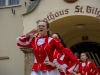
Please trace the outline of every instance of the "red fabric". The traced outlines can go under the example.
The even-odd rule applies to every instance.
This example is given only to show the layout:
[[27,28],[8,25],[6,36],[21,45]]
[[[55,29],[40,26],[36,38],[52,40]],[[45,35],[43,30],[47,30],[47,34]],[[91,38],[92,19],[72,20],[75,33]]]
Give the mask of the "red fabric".
[[[87,72],[87,75],[95,75],[100,72],[99,71],[99,70],[94,63],[94,62],[87,61],[83,63],[87,64],[83,67],[82,68],[82,64],[83,62],[80,63],[81,65],[79,69],[79,73],[81,73],[81,75],[86,75]],[[92,72],[91,70],[92,68]],[[89,64],[89,62],[90,62],[90,63]]]
[[[52,37],[52,39],[49,43],[48,45],[48,38],[50,37],[46,36],[42,38],[45,38],[45,43],[40,46],[37,45],[38,37],[35,42],[35,37],[33,38],[32,39],[30,43],[26,44],[25,45],[18,42],[17,41],[17,45],[22,47],[29,48],[29,47],[34,49],[33,50],[33,51],[37,61],[37,63],[33,65],[32,70],[36,70],[40,68],[40,70],[50,70],[54,69],[52,66],[52,68],[49,66],[44,66],[43,64],[46,57],[47,55],[49,57],[49,61],[52,62],[53,62],[54,58],[53,59],[53,54],[55,49],[61,53],[62,55],[64,52],[65,55],[69,55],[68,54],[62,45],[58,40],[59,39],[53,39]],[[25,43],[29,41],[31,37],[25,38],[25,34],[24,36],[22,36],[19,38],[17,39],[23,43],[24,42]],[[77,59],[73,59],[71,60],[75,60]],[[22,38],[24,39],[21,39]]]
[[[62,55],[63,54],[60,54],[56,49],[54,52],[54,58],[56,58],[59,64],[65,64],[69,67],[66,69],[66,74],[69,75],[70,75],[70,72],[68,70],[73,66],[76,64],[79,65],[79,62],[70,49],[71,48],[66,48],[67,55],[66,55],[62,61],[59,59]],[[75,71],[74,70],[74,69],[72,70],[77,73],[79,73],[77,71],[79,70]],[[62,75],[62,73],[60,74]]]
[[42,62],[42,64],[36,63],[34,63],[33,67],[32,65],[32,70],[38,70],[39,67],[41,71],[50,70],[56,69],[54,68],[56,67],[52,67],[48,65],[48,66],[43,64]]
[[60,75],[65,75],[65,73],[61,72],[60,71]]
[[[19,38],[17,38],[18,40],[24,43],[28,41],[29,41],[30,37],[26,38],[25,39],[25,35],[23,35]],[[30,43],[26,45],[21,45],[21,44],[17,42],[17,45],[21,47],[30,48],[32,48],[31,43]],[[23,38],[23,39],[22,40],[22,38]],[[33,37],[33,39],[34,39],[34,38]]]

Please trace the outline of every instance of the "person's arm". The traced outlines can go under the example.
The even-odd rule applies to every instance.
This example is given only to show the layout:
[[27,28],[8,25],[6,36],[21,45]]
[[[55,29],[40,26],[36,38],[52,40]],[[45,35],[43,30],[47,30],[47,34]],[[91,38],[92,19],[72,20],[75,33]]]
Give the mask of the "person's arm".
[[49,65],[53,67],[57,67],[56,66],[53,62],[47,61],[44,62],[45,65]]
[[67,49],[70,49],[68,48],[64,48],[62,44],[58,41],[57,41],[55,38],[53,43],[57,51],[58,50],[61,54],[65,54],[65,57],[68,57],[69,61],[71,61],[70,67],[69,65],[67,71],[66,69],[67,73],[73,72],[72,71],[79,62],[78,60],[74,55],[74,54],[69,53]]
[[25,35],[24,35],[20,37],[19,37],[16,39],[18,47],[19,46],[20,47],[31,48],[31,42],[33,38],[34,37],[28,37],[27,39]]
[[90,68],[93,70],[92,75],[99,75],[99,70],[95,64],[94,62],[90,62]]
[[21,36],[16,39],[17,43],[18,46],[27,48],[31,48],[31,43],[34,38],[34,36],[33,36],[36,32],[36,30],[34,28],[33,30],[24,35]]
[[82,66],[80,61],[79,64],[75,67],[74,71],[71,72],[75,74],[73,75],[81,75],[82,73]]
[[53,57],[57,59],[58,59],[62,56],[56,49],[53,54]]

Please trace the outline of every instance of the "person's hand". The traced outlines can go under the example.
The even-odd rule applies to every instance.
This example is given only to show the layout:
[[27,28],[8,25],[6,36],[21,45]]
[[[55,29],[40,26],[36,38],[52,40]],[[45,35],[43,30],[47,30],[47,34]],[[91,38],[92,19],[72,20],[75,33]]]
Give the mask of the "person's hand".
[[76,75],[75,72],[72,71],[70,74],[71,75]]
[[74,73],[70,73],[70,75],[74,75]]
[[38,30],[36,29],[34,29],[32,30],[26,34],[26,38],[30,36],[32,36],[38,32]]
[[57,66],[53,63],[49,61],[45,61],[44,63],[45,65],[49,65],[53,67],[55,67]]
[[59,72],[63,72],[62,68],[58,67],[60,68],[58,68]]

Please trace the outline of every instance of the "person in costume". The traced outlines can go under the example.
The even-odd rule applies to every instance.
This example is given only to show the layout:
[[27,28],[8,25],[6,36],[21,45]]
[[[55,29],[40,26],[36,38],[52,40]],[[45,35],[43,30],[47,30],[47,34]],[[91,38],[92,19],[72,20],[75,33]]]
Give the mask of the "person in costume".
[[88,60],[88,56],[87,53],[84,52],[80,54],[80,61],[81,59],[80,65],[81,65],[79,69],[79,73],[82,75],[99,75],[99,70],[93,61]]
[[[41,20],[37,23],[37,29],[33,29],[33,30],[29,32],[24,35],[21,36],[17,38],[17,45],[21,47],[28,48],[32,48],[34,53],[35,58],[34,63],[32,67],[32,70],[31,75],[60,75],[59,71],[58,70],[55,65],[56,61],[55,63],[54,60],[53,54],[55,49],[62,54],[65,54],[66,57],[68,54],[67,50],[66,52],[67,49],[63,47],[63,45],[56,39],[49,36],[49,29],[50,31],[49,27],[49,23],[47,21]],[[72,58],[73,62],[75,61],[76,63],[77,59],[76,58]],[[70,70],[69,72],[71,72]]]
[[[73,70],[70,70],[76,72],[79,69],[75,70],[76,66],[80,63],[78,61],[77,64],[76,64],[76,62],[73,63],[73,60],[71,59],[76,58],[75,55],[72,53],[72,51],[70,50],[71,49],[66,46],[66,45],[61,37],[58,33],[54,33],[52,36],[53,38],[60,38],[58,40],[59,42],[62,43],[63,47],[66,48],[66,51],[68,52],[67,56],[63,55],[56,50],[54,51],[54,58],[56,59],[57,58],[57,62],[59,63],[57,65],[58,65],[58,68],[60,70],[60,73],[61,75],[66,75],[67,74],[67,75],[71,75],[71,73],[68,72],[69,67],[71,69],[72,68]],[[77,65],[72,68],[73,65]],[[65,70],[65,67],[67,70]],[[62,66],[63,64],[64,66]],[[61,67],[60,64],[61,64]],[[59,67],[60,67],[60,68]],[[64,71],[65,70],[65,71]],[[66,71],[66,72],[65,72]]]

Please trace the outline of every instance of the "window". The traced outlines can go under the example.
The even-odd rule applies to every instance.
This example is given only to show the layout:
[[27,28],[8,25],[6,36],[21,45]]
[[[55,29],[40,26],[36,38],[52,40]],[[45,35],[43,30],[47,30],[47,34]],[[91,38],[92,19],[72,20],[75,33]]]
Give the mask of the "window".
[[4,7],[15,6],[20,5],[20,0],[0,0],[0,7]]
[[20,4],[20,0],[9,0],[9,5],[15,5]]
[[0,7],[7,5],[6,4],[6,0],[0,0]]

